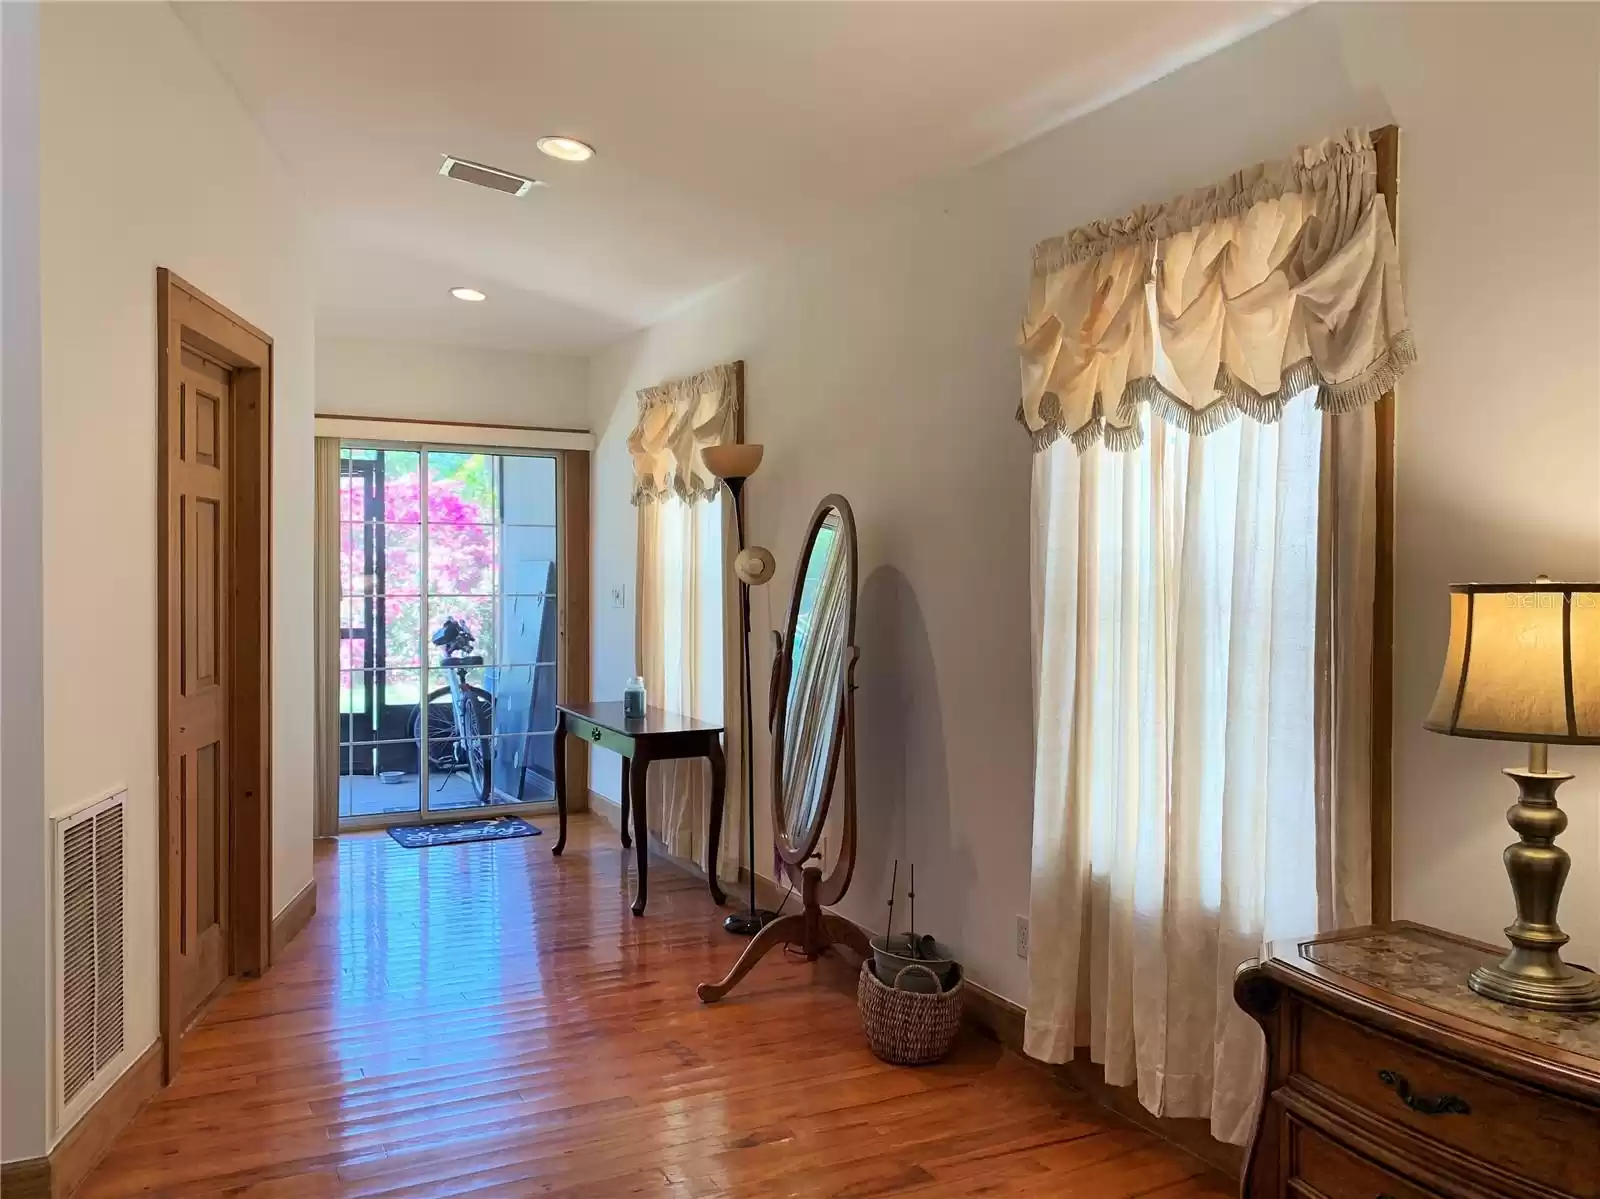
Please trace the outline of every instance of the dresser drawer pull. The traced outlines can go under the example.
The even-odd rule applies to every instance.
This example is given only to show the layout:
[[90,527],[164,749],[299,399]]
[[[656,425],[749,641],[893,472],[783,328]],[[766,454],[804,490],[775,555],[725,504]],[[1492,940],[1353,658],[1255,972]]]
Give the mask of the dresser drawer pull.
[[1413,1094],[1408,1080],[1403,1075],[1391,1070],[1379,1070],[1378,1076],[1384,1085],[1393,1089],[1401,1101],[1411,1110],[1420,1114],[1432,1116],[1452,1114],[1467,1115],[1471,1112],[1470,1104],[1456,1095],[1446,1094],[1435,1097],[1423,1096]]
[[590,735],[591,740],[596,743],[599,743],[602,739],[603,734],[601,729],[596,727],[591,730]]

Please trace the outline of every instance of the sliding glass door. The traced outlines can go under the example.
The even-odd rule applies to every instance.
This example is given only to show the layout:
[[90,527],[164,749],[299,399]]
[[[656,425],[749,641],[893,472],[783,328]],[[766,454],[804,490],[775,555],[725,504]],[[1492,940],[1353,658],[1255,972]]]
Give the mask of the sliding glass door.
[[341,448],[341,824],[352,827],[408,819],[460,819],[490,809],[519,809],[553,801],[553,752],[559,652],[559,461],[546,453],[347,441]]

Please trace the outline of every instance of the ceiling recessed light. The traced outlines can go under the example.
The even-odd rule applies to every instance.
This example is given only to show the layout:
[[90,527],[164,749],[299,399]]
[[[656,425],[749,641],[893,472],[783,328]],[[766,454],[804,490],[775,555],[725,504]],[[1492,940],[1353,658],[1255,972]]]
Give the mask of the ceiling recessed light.
[[486,300],[486,294],[479,290],[469,287],[456,287],[451,289],[450,294],[459,300],[475,303]]
[[583,162],[593,157],[595,152],[592,146],[580,140],[564,136],[546,136],[538,139],[536,144],[538,149],[548,156],[567,162]]

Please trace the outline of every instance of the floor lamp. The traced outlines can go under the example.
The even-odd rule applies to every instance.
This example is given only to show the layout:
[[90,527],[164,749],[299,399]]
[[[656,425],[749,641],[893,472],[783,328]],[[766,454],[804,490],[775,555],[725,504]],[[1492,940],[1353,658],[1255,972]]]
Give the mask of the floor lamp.
[[754,936],[777,914],[758,908],[756,898],[753,763],[752,745],[753,729],[749,649],[751,587],[769,581],[774,571],[772,554],[759,547],[745,548],[744,520],[742,496],[745,482],[760,467],[764,446],[740,443],[706,447],[701,454],[707,469],[726,484],[734,503],[739,552],[734,566],[740,581],[741,607],[741,633],[740,646],[744,740],[741,757],[745,794],[748,847],[749,901],[746,909],[726,917],[724,928],[737,935]]

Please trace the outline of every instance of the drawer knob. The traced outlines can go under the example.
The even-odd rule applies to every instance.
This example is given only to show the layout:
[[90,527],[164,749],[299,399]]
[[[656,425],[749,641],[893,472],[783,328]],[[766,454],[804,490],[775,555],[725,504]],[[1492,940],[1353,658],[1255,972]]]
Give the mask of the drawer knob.
[[1378,1076],[1383,1084],[1392,1089],[1407,1108],[1420,1114],[1431,1116],[1452,1114],[1467,1115],[1471,1112],[1470,1105],[1460,1097],[1452,1094],[1445,1094],[1437,1096],[1425,1096],[1414,1094],[1406,1077],[1394,1071],[1385,1069],[1378,1072]]

